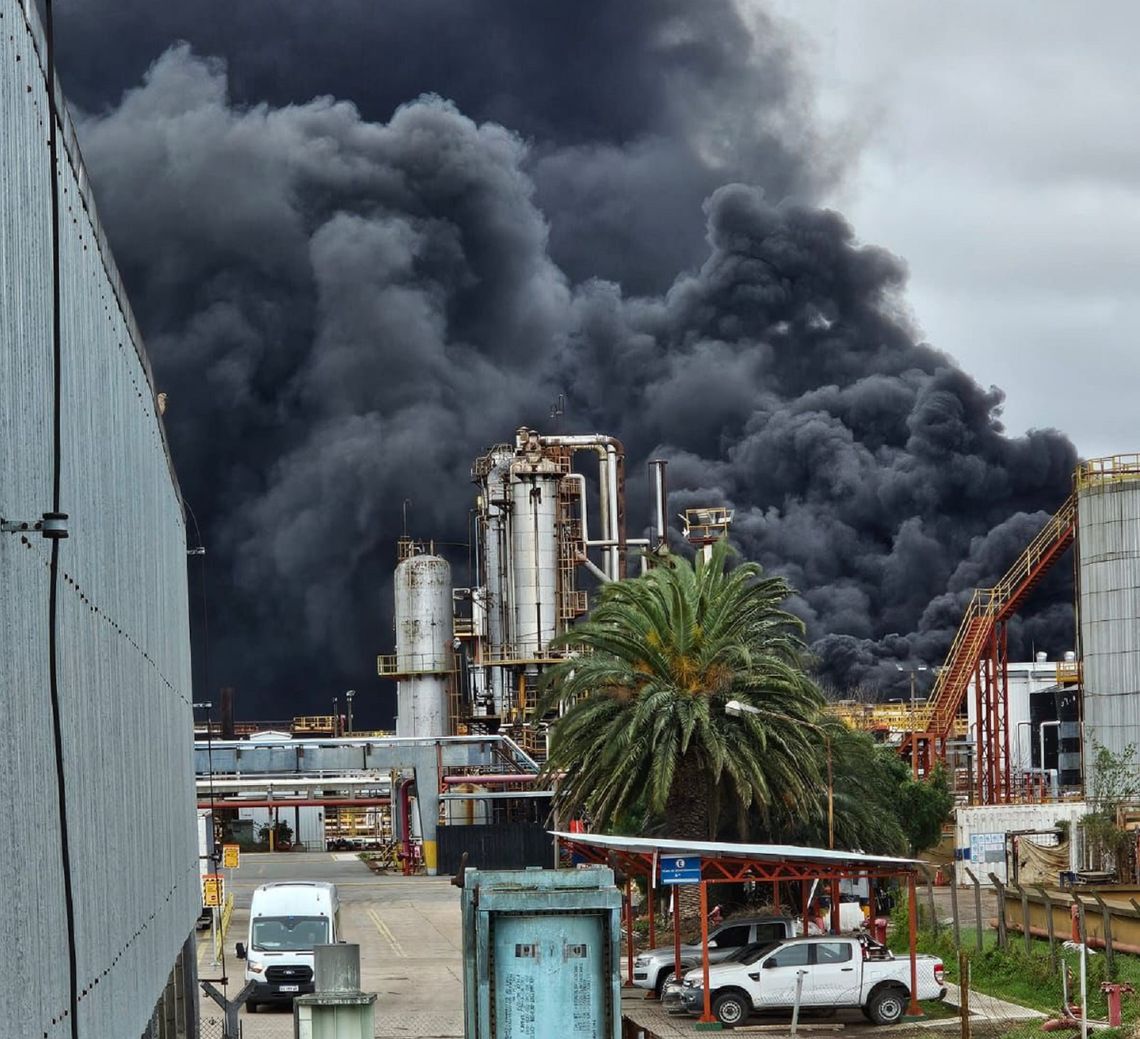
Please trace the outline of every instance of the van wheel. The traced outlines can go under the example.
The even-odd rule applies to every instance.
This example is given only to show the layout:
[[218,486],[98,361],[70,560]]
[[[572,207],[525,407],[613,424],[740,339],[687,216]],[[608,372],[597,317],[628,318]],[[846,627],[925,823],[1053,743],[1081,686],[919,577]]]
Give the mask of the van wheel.
[[871,1020],[878,1025],[887,1025],[897,1023],[902,1017],[905,1011],[907,999],[905,991],[897,987],[892,986],[883,988],[872,994],[867,1008]]
[[742,1024],[747,1018],[750,1012],[750,1008],[742,995],[736,992],[727,992],[720,995],[713,1001],[711,1009],[719,1022],[724,1026],[731,1027]]

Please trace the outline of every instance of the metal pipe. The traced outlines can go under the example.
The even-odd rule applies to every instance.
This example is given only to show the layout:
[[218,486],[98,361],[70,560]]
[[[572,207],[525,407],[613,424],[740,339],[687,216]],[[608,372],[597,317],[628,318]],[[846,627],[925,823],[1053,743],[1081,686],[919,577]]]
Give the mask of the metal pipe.
[[610,583],[611,579],[606,573],[584,554],[582,554],[579,559],[580,563],[603,583]]
[[481,785],[493,785],[509,783],[532,783],[538,776],[533,773],[515,773],[503,774],[483,774],[449,775],[442,777],[442,782],[445,786],[466,784]]
[[[1024,768],[1024,760],[1021,751],[1021,740],[1020,733],[1023,726],[1030,729],[1030,770],[1032,770],[1032,757],[1031,753],[1032,745],[1032,721],[1017,721],[1015,729],[1018,753],[1017,756],[1018,768]],[[1043,760],[1040,767],[1044,768]]]
[[[610,481],[610,521],[609,538],[620,540],[618,470],[618,456],[616,447],[607,444],[607,477]],[[621,577],[621,563],[622,549],[620,545],[610,548],[611,558],[611,572],[615,580]]]
[[[335,798],[308,798],[298,799],[278,797],[270,799],[248,799],[242,798],[216,799],[211,803],[216,807],[239,808],[256,807],[260,808],[299,807],[368,807],[385,806],[391,804],[391,798],[387,796],[381,797]],[[212,806],[210,801],[198,802],[198,809],[208,809]]]
[[667,543],[667,530],[666,526],[667,506],[666,479],[665,470],[668,463],[663,459],[654,459],[649,462],[649,466],[652,471],[655,503],[657,545],[653,547],[659,547]]

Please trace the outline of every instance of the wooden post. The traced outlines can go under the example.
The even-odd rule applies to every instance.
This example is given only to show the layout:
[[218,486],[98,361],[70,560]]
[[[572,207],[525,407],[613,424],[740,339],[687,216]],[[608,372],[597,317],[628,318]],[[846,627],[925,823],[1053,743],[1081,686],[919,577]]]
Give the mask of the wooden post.
[[1109,979],[1114,981],[1116,977],[1111,916],[1111,909],[1104,901],[1098,892],[1094,892],[1093,897],[1100,907],[1102,916],[1103,937],[1105,944],[1106,966]]
[[703,1010],[700,1022],[708,1024],[714,1021],[711,1011],[711,995],[709,985],[708,915],[707,884],[703,879],[700,884],[701,941],[702,945]]
[[1057,958],[1055,936],[1055,923],[1053,915],[1053,902],[1045,889],[1044,885],[1036,885],[1044,903],[1049,944],[1049,958],[1051,971],[1055,971],[1057,967]]
[[950,891],[952,915],[953,940],[956,950],[961,948],[960,926],[957,889],[957,865],[953,862],[950,866]]
[[1031,954],[1032,940],[1030,929],[1029,903],[1028,894],[1022,885],[1019,882],[1016,886],[1020,896],[1022,915],[1022,924],[1024,947],[1027,955]]
[[829,888],[831,905],[830,914],[830,932],[837,935],[841,933],[840,902],[840,881],[836,878],[831,880]]
[[971,1039],[971,1029],[969,1001],[970,989],[970,964],[969,957],[963,950],[959,950],[958,959],[959,992],[960,1010],[960,1036],[964,1039]]
[[998,927],[998,947],[1005,950],[1008,946],[1008,936],[1006,924],[1005,895],[1005,886],[994,873],[990,872],[988,876],[997,893]]
[[976,946],[978,954],[983,951],[983,936],[982,903],[981,898],[980,883],[978,879],[968,867],[964,870],[974,886],[974,896],[976,916]]

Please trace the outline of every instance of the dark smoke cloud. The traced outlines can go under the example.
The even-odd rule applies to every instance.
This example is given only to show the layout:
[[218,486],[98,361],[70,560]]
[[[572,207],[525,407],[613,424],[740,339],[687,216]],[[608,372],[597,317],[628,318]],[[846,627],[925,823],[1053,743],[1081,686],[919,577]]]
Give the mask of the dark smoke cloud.
[[[549,428],[549,402],[566,394],[563,428],[617,433],[629,450],[632,518],[647,515],[643,462],[656,454],[670,458],[671,507],[726,503],[736,508],[735,536],[746,555],[791,578],[826,680],[842,687],[898,683],[897,664],[941,659],[973,586],[996,579],[1067,490],[1074,448],[1053,431],[1008,438],[999,423],[1001,392],[983,389],[917,336],[900,301],[906,273],[896,257],[857,242],[842,217],[807,203],[820,179],[810,134],[795,124],[801,92],[791,58],[775,39],[750,41],[729,5],[642,4],[619,26],[601,5],[588,31],[597,75],[584,77],[586,45],[570,32],[563,64],[544,62],[564,28],[512,5],[471,5],[489,20],[480,27],[460,14],[432,35],[428,19],[393,27],[385,18],[324,24],[305,3],[278,12],[289,31],[267,22],[264,49],[248,46],[248,4],[231,34],[163,9],[156,24],[124,28],[118,59],[72,57],[86,106],[82,138],[103,213],[170,407],[166,416],[185,492],[207,530],[212,642],[209,682],[240,686],[244,714],[275,715],[322,707],[346,687],[375,691],[371,658],[391,646],[391,566],[405,498],[414,534],[465,542],[471,457],[524,422]],[[1072,623],[1063,573],[1039,590],[1036,610],[1013,629],[1014,653],[1070,648]],[[176,45],[112,106],[105,100],[172,31],[231,58],[230,66]],[[354,47],[387,32],[390,62],[316,60],[338,38]],[[486,57],[525,51],[524,58],[480,78],[470,41],[487,36]],[[438,41],[438,52],[422,68],[407,55],[432,50],[413,30]],[[69,27],[74,46],[94,5],[82,6]],[[360,105],[308,94],[336,87]],[[451,548],[460,584],[467,553]],[[386,721],[374,700],[364,719]]]
[[718,185],[736,179],[762,183],[773,198],[808,198],[836,173],[829,151],[816,146],[792,52],[777,28],[759,15],[746,27],[732,0],[654,0],[535,3],[531,0],[340,0],[333,4],[311,0],[203,0],[187,4],[155,4],[145,0],[75,0],[59,7],[59,55],[71,98],[84,110],[99,112],[137,84],[151,63],[177,39],[228,62],[234,103],[304,104],[322,95],[351,99],[366,120],[386,121],[398,107],[425,93],[446,97],[477,121],[494,120],[534,144],[524,161],[552,230],[551,249],[555,261],[575,280],[599,275],[617,280],[633,291],[660,291],[683,268],[701,261],[704,239],[698,204]]

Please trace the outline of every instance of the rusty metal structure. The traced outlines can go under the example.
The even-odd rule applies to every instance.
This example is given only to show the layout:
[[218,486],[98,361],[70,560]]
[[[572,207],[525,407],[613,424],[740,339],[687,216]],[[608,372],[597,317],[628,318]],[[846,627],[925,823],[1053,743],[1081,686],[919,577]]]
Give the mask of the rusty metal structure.
[[1056,686],[1079,690],[1080,717],[1056,723],[1077,732],[1086,785],[1092,768],[1091,740],[1119,753],[1137,739],[1140,702],[1140,655],[1135,633],[1135,603],[1140,590],[1140,454],[1124,454],[1083,461],[1073,473],[1073,491],[994,587],[975,590],[928,700],[912,710],[898,750],[911,761],[915,777],[926,775],[937,761],[954,763],[951,744],[963,734],[968,694],[973,696],[966,777],[976,803],[1000,804],[1023,798],[1010,749],[1016,722],[1010,717],[1008,623],[1049,569],[1075,545],[1079,654],[1057,664]]

